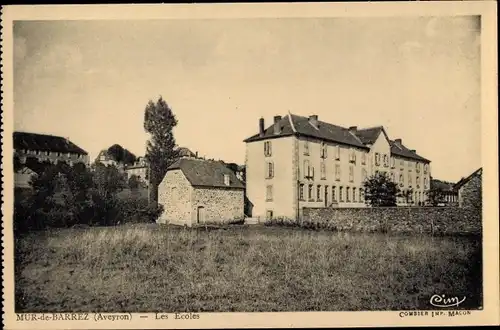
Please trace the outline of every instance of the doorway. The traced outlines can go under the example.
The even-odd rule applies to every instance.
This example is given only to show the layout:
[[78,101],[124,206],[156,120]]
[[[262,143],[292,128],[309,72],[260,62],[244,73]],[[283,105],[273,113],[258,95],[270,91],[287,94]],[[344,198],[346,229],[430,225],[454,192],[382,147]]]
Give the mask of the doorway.
[[198,206],[197,211],[197,223],[199,224],[205,222],[205,208],[202,206]]

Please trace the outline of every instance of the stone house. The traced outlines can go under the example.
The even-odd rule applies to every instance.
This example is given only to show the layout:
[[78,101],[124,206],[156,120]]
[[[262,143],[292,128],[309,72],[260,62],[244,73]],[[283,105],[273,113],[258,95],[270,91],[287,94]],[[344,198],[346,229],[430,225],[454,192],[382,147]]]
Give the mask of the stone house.
[[253,206],[251,217],[256,218],[271,218],[276,217],[299,218],[303,207],[365,207],[363,183],[365,179],[379,172],[385,172],[398,186],[401,191],[408,193],[406,198],[398,198],[398,206],[424,204],[430,187],[430,161],[404,145],[401,138],[390,139],[383,126],[360,129],[356,126],[346,128],[319,120],[317,114],[306,117],[289,113],[285,116],[275,116],[272,124],[266,128],[262,117],[259,121],[258,133],[244,140],[246,144],[246,195]]
[[156,222],[191,226],[195,224],[221,222],[229,221],[244,217],[244,186],[234,173],[220,162],[216,161],[193,158],[180,158],[169,167],[165,176],[158,188],[158,202],[164,206],[164,212]]
[[458,201],[459,207],[473,209],[480,211],[482,210],[482,168],[480,168],[474,172],[466,178],[462,178],[455,186],[455,189],[458,190]]

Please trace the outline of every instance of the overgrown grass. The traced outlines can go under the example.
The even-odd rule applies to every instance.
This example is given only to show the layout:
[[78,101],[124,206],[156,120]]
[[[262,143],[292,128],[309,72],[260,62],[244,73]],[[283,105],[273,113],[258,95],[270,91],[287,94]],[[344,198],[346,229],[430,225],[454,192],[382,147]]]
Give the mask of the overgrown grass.
[[124,311],[136,312],[231,311],[249,312],[266,311],[326,311],[432,309],[428,299],[434,294],[467,297],[461,308],[478,308],[481,303],[481,256],[480,241],[469,238],[402,237],[377,234],[354,234],[308,231],[297,229],[237,226],[220,230],[188,229],[150,225],[106,228],[68,229],[30,234],[16,241],[16,312],[91,311],[109,312]]

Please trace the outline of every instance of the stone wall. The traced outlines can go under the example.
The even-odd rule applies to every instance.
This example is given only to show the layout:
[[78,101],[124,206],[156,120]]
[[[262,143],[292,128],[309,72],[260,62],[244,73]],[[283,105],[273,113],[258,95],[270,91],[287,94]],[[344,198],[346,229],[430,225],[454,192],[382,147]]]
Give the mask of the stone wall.
[[191,217],[192,219],[191,209],[192,193],[193,189],[181,170],[171,170],[173,171],[168,171],[158,188],[158,203],[164,205],[164,211],[157,221],[157,223],[183,225],[191,225]]
[[204,222],[219,222],[228,221],[244,217],[244,189],[207,188],[195,187],[193,193],[193,223],[197,223],[196,215],[198,207],[204,207]]
[[459,191],[459,206],[468,209],[478,210],[482,210],[482,175],[474,175],[471,179],[462,186]]
[[443,235],[468,234],[480,234],[482,228],[481,213],[474,209],[467,209],[452,207],[385,207],[383,208],[304,208],[302,220],[300,220],[300,226],[322,228],[341,231],[374,232],[415,233]]

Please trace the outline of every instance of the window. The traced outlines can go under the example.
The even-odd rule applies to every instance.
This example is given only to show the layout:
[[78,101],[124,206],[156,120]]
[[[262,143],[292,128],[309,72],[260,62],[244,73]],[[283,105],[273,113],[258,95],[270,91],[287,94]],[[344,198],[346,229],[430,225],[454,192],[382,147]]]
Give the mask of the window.
[[405,165],[405,161],[403,160],[400,161],[400,165],[403,169]]
[[391,157],[391,168],[395,168],[395,158],[393,157]]
[[418,175],[416,178],[416,187],[419,188],[420,186],[420,178]]
[[335,166],[335,179],[338,181],[340,181],[341,171],[340,166],[341,165],[337,164]]
[[61,156],[61,152],[57,152],[57,156],[60,157]]
[[416,163],[415,167],[416,165],[416,172],[419,173],[420,171],[420,163]]
[[379,153],[375,153],[375,165],[378,166],[380,165],[380,155]]
[[427,188],[427,178],[424,177],[424,188]]
[[349,202],[350,202],[350,187],[346,187],[346,201]]
[[311,201],[313,200],[313,186],[311,183],[308,187],[308,200]]
[[266,177],[267,178],[269,179],[274,177],[274,166],[273,162],[267,162]]
[[302,202],[304,199],[304,184],[300,184],[299,193],[299,198]]
[[377,169],[375,172],[375,176],[378,176],[379,172]]
[[304,141],[304,155],[309,155],[309,143],[308,141]]
[[412,185],[412,177],[410,173],[408,176],[408,186],[411,187]]
[[388,167],[388,157],[385,153],[383,156],[383,163],[384,167]]
[[317,194],[316,195],[317,201],[321,201],[321,185],[318,185],[317,188],[317,192],[316,190]]
[[366,154],[364,151],[362,154],[362,164],[365,165],[366,163]]
[[230,179],[228,174],[224,174],[224,184],[227,186],[231,185],[230,184]]
[[45,153],[48,157],[50,155],[50,151],[46,151]]
[[340,160],[340,146],[336,146],[336,160]]
[[428,164],[425,164],[424,167],[424,173],[427,173],[428,171]]
[[309,160],[304,160],[304,169],[303,167],[304,174],[304,178],[309,178],[310,174],[310,171]]
[[268,157],[272,155],[272,148],[271,141],[265,141],[264,144],[264,153],[266,157]]
[[394,174],[392,171],[390,174],[390,179],[393,183],[394,181]]
[[400,174],[399,177],[399,182],[400,186],[403,186],[404,184],[404,178],[403,174]]
[[354,181],[354,168],[355,167],[351,166],[349,168],[349,181],[352,182]]
[[353,202],[356,202],[356,189],[357,188],[353,187]]
[[321,179],[326,179],[326,165],[324,161],[322,161],[320,165]]
[[323,141],[321,144],[321,158],[327,158],[327,146]]
[[339,187],[339,199],[342,203],[343,199],[343,187],[341,187],[343,186]]
[[266,188],[266,201],[272,201],[273,199],[273,187],[272,185],[268,185]]
[[334,186],[332,186],[332,201],[336,201],[337,200],[336,197],[336,187]]
[[360,202],[363,202],[364,198],[364,192],[362,188],[360,188],[359,193],[359,198]]
[[350,153],[349,157],[349,161],[352,163],[356,163],[356,154],[354,150]]
[[364,167],[362,170],[362,179],[364,182],[367,178],[367,171]]
[[273,211],[271,210],[267,210],[266,212],[266,216],[267,220],[269,220],[273,219]]

